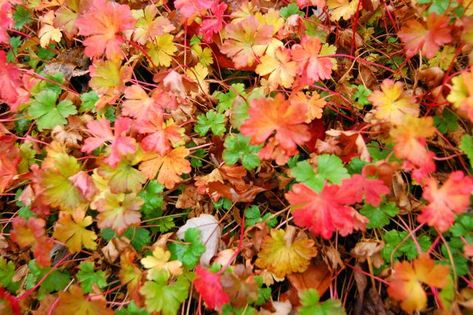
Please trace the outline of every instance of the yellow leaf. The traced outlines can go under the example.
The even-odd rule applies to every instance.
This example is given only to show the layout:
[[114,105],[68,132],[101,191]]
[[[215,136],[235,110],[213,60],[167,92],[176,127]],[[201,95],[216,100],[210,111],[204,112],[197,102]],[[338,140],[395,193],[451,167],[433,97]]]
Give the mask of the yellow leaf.
[[66,214],[59,218],[55,225],[53,237],[60,241],[64,242],[71,252],[79,252],[83,247],[87,249],[94,250],[98,247],[95,241],[97,238],[95,232],[86,229],[87,226],[91,225],[93,220],[91,216],[84,217],[84,214],[80,214],[73,216]]
[[404,91],[402,82],[395,82],[386,78],[381,85],[381,91],[374,91],[368,98],[376,108],[375,111],[375,115],[377,119],[387,121],[395,125],[401,124],[406,120],[407,116],[417,117],[419,114],[419,105],[415,101],[413,97],[406,94]]
[[177,48],[173,42],[174,36],[167,34],[163,34],[163,35],[156,37],[156,39],[147,45],[149,55],[154,65],[159,66],[169,67],[171,65],[172,57],[177,50]]
[[459,109],[467,114],[469,119],[473,122],[473,86],[472,82],[473,78],[473,69],[462,73],[461,75],[457,76],[452,79],[452,88],[449,95],[447,96],[447,100],[452,103],[454,107]]
[[182,263],[178,260],[170,261],[171,254],[168,250],[164,250],[161,246],[156,246],[151,255],[145,257],[141,259],[141,264],[148,270],[147,279],[152,280],[156,278],[160,272],[165,272],[168,274],[176,276],[183,274]]
[[184,147],[179,147],[170,151],[163,156],[156,153],[145,153],[139,168],[149,179],[153,179],[157,176],[157,181],[166,186],[166,188],[171,189],[175,186],[175,184],[181,181],[181,177],[178,175],[190,173],[191,169],[190,162],[185,159],[189,154],[189,150]]
[[193,80],[198,84],[200,90],[204,93],[208,93],[209,88],[208,84],[205,80],[208,74],[208,70],[205,66],[200,63],[196,64],[193,68],[186,71],[186,75]]
[[273,229],[271,232],[271,237],[266,237],[263,243],[255,264],[260,268],[267,269],[279,278],[283,278],[288,274],[296,272],[303,272],[308,268],[311,258],[317,255],[317,251],[314,245],[314,241],[308,238],[304,233],[300,233],[296,236],[296,230],[294,226],[289,226],[286,231]]
[[45,48],[46,47],[52,42],[50,41],[56,42],[56,43],[60,41],[62,37],[62,34],[60,30],[51,25],[43,25],[39,31],[38,34],[39,40],[40,38],[40,43],[41,47]]
[[58,207],[62,210],[66,211],[81,208],[86,205],[86,200],[70,179],[72,177],[80,171],[80,166],[76,158],[70,156],[66,153],[49,150],[48,155],[43,164],[44,171],[41,175],[40,183],[44,189],[43,195],[46,201],[53,207]]
[[358,7],[358,0],[348,1],[350,0],[327,0],[327,5],[330,10],[330,21],[337,21],[341,19],[348,20],[354,15]]
[[291,87],[295,77],[297,69],[297,64],[295,61],[291,61],[290,52],[283,48],[278,48],[273,55],[265,55],[260,59],[261,63],[256,67],[256,71],[259,75],[264,76],[269,75],[268,80],[270,89],[273,90],[277,89],[279,85],[285,88],[289,88]]
[[255,15],[256,18],[260,24],[272,26],[273,28],[273,35],[275,34],[281,29],[285,22],[283,18],[280,15],[279,11],[276,10],[272,8],[270,8],[266,14],[262,14],[261,12],[257,12]]

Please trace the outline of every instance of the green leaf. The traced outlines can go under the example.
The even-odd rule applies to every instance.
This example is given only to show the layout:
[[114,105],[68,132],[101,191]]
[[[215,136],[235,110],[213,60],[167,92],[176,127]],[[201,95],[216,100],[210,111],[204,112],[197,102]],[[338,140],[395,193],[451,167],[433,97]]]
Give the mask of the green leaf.
[[428,13],[435,13],[440,15],[444,13],[449,7],[451,5],[453,7],[457,5],[455,2],[456,1],[444,0],[433,0],[431,5],[428,10]]
[[223,93],[219,91],[217,91],[212,95],[218,99],[217,110],[219,113],[223,113],[226,111],[231,109],[233,105],[233,102],[241,95],[245,97],[247,97],[244,84],[239,83],[235,84],[232,84],[230,88],[227,93]]
[[56,107],[56,103],[58,95],[51,90],[45,90],[36,95],[29,108],[29,113],[37,122],[39,132],[45,129],[51,129],[59,125],[65,125],[67,122],[66,117],[67,117],[78,112],[72,102],[68,100],[62,100]]
[[127,308],[123,308],[116,311],[115,314],[118,315],[149,315],[150,313],[144,309],[140,308],[136,305],[134,301],[132,301],[128,304]]
[[359,174],[361,173],[364,166],[368,164],[369,163],[357,157],[354,157],[347,166],[347,169],[350,174]]
[[109,241],[113,239],[116,235],[115,231],[114,231],[110,228],[105,228],[101,230],[101,235],[104,240]]
[[255,308],[247,305],[243,307],[239,308],[234,306],[229,303],[223,305],[221,313],[221,315],[256,315],[258,314]]
[[441,247],[441,253],[445,258],[447,264],[451,264],[450,257],[452,257],[457,276],[463,276],[469,273],[468,259],[464,257],[463,248],[464,244],[463,240],[459,237],[455,237],[450,239],[447,243],[449,251],[444,243]]
[[232,201],[226,198],[220,198],[218,201],[213,203],[214,208],[218,210],[221,209],[229,210],[232,206]]
[[339,300],[329,300],[322,302],[319,301],[320,297],[318,292],[314,289],[310,289],[304,291],[299,294],[301,304],[298,314],[301,315],[341,315],[346,313]]
[[261,216],[261,213],[259,207],[255,205],[254,205],[246,209],[245,210],[245,226],[248,227],[252,226],[260,222],[266,221],[268,225],[268,226],[272,227],[276,226],[277,222],[277,218],[273,216],[272,215],[271,213],[267,213],[263,216]]
[[297,162],[295,167],[291,168],[291,174],[297,181],[305,184],[313,189],[318,192],[322,190],[324,183],[324,179],[316,174],[314,169],[308,160]]
[[95,109],[95,105],[99,98],[95,91],[91,90],[91,91],[84,93],[80,95],[81,103],[79,111],[82,113],[82,112],[86,112],[91,111]]
[[[55,270],[51,272],[41,284],[38,290],[38,297],[41,301],[47,294],[54,292],[61,291],[68,285],[71,280],[71,275],[67,271]],[[38,266],[35,260],[33,260],[28,263],[28,265],[30,272],[27,276],[25,282],[27,289],[31,288],[51,270],[51,268],[42,268]]]
[[384,227],[385,225],[389,224],[391,218],[398,214],[399,210],[395,203],[382,203],[379,207],[375,207],[366,203],[360,211],[360,213],[369,219],[369,223],[367,224],[367,228],[371,229]]
[[203,162],[202,161],[205,157],[207,155],[207,151],[203,149],[198,149],[194,151],[193,150],[190,161],[193,168],[198,168],[203,166]]
[[258,291],[258,296],[256,302],[255,300],[255,305],[259,306],[264,304],[266,301],[270,300],[272,292],[271,287],[263,287],[264,281],[263,283],[263,279],[261,276],[257,276],[254,278],[256,283],[257,283],[259,288]]
[[79,270],[77,273],[77,278],[82,288],[85,293],[90,293],[94,284],[101,289],[107,286],[106,275],[104,271],[99,271],[95,272],[94,269],[95,268],[94,263],[90,262],[81,262],[79,266]]
[[454,225],[449,229],[449,230],[452,235],[456,237],[464,237],[469,235],[473,230],[473,215],[469,214],[463,214],[456,217]]
[[296,180],[296,181],[304,183],[319,193],[322,190],[326,180],[327,180],[335,184],[340,184],[342,180],[349,177],[349,174],[347,170],[343,165],[341,159],[334,155],[329,155],[326,154],[317,156],[317,173],[307,160],[298,162],[295,167],[291,168],[291,174]]
[[165,232],[174,227],[174,222],[172,217],[167,217],[163,218],[163,210],[164,200],[163,196],[164,186],[159,183],[155,180],[151,180],[147,185],[138,195],[144,200],[141,210],[144,215],[144,219],[146,220],[148,225],[154,225],[150,228],[152,232]]
[[[394,261],[395,260],[405,255],[409,260],[415,259],[419,254],[416,246],[414,242],[411,237],[408,237],[408,231],[403,231],[391,230],[386,232],[383,237],[385,245],[381,252],[383,258],[388,264],[391,260],[391,255]],[[430,247],[431,243],[430,239],[426,234],[421,236],[415,236],[421,248],[425,252]]]
[[138,195],[143,199],[144,202],[140,210],[146,215],[152,214],[156,209],[161,210],[163,206],[164,202],[163,196],[164,186],[155,180],[151,180],[146,186]]
[[455,295],[456,295],[455,291],[455,287],[453,279],[451,275],[449,275],[447,284],[441,291],[439,295],[440,298],[442,302],[443,307],[448,310],[448,309],[452,309],[452,304],[455,300]]
[[46,90],[49,90],[53,92],[54,92],[58,97],[62,90],[62,88],[60,85],[64,83],[64,74],[57,72],[58,73],[42,75],[44,75],[47,79],[50,79],[48,81],[42,80],[40,81],[36,84],[34,86],[31,90],[31,95],[35,96],[42,92]]
[[191,46],[193,46],[201,43],[201,38],[195,35],[194,34],[189,42]]
[[173,315],[177,314],[181,304],[187,299],[190,285],[189,281],[184,277],[180,275],[174,283],[168,284],[166,278],[158,279],[155,281],[146,281],[140,290],[140,292],[145,298],[145,303],[147,311],[152,312],[160,312],[164,315]]
[[334,184],[340,184],[343,179],[350,177],[347,170],[343,165],[342,160],[338,156],[334,155],[329,155],[325,154],[317,156],[317,171],[318,175]]
[[246,169],[251,170],[259,166],[261,161],[257,153],[261,150],[261,146],[255,146],[250,144],[250,138],[245,136],[241,134],[234,134],[236,135],[231,135],[226,138],[224,144],[225,149],[224,149],[222,157],[227,165],[235,165],[239,160]]
[[379,143],[373,141],[367,144],[367,148],[370,155],[374,161],[385,160],[392,151],[389,147],[389,149],[382,149]]
[[203,114],[199,115],[197,122],[195,126],[195,130],[200,136],[204,136],[211,130],[214,135],[219,136],[223,135],[226,131],[225,124],[225,117],[223,114],[215,112],[214,110],[209,110],[205,115]]
[[151,242],[151,238],[150,233],[146,228],[140,227],[130,227],[124,232],[124,236],[128,238],[133,246],[137,251],[141,251],[143,247],[147,245]]
[[442,112],[442,116],[434,116],[434,120],[435,126],[441,133],[455,132],[458,128],[458,119],[454,112],[450,110],[446,109]]
[[22,42],[21,38],[20,36],[16,36],[14,37],[10,37],[9,44],[10,42],[10,50],[8,51],[7,60],[10,63],[12,63],[16,61],[16,57],[18,53],[18,48],[21,46]]
[[367,88],[363,85],[358,85],[357,88],[356,92],[353,94],[352,99],[362,106],[369,105],[370,103],[368,99],[368,97],[372,92],[371,90]]
[[460,149],[466,154],[468,158],[470,163],[470,167],[473,167],[473,137],[469,135],[465,134],[462,138],[461,140]]
[[0,286],[5,288],[9,291],[14,294],[18,289],[20,285],[20,283],[13,280],[14,274],[15,276],[15,265],[12,261],[8,261],[4,258],[0,256]]
[[44,48],[39,46],[37,54],[40,59],[45,60],[50,60],[56,56],[56,53],[51,49],[54,49],[54,45],[52,44],[48,45],[52,48],[48,49]]
[[201,231],[196,228],[189,228],[184,235],[184,243],[169,243],[168,248],[171,253],[171,260],[180,260],[184,266],[190,269],[195,267],[199,261],[201,255],[205,252],[206,248],[201,239]]
[[17,29],[22,29],[24,25],[29,24],[32,22],[31,15],[31,13],[27,8],[23,6],[17,5],[15,8],[15,12],[13,13],[14,27]]
[[304,15],[304,13],[298,9],[300,8],[295,3],[291,3],[285,7],[282,7],[280,10],[280,16],[286,19],[293,15],[305,16]]

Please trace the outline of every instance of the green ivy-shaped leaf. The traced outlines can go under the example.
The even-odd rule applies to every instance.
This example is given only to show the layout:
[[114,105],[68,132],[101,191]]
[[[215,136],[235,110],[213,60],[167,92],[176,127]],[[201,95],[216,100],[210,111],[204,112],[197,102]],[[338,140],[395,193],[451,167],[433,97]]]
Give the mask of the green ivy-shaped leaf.
[[371,229],[384,227],[385,225],[389,224],[391,218],[399,213],[399,208],[393,203],[384,203],[377,207],[367,204],[366,203],[360,211],[360,213],[369,219],[369,223],[367,224],[367,228]]
[[235,135],[231,135],[226,138],[224,144],[225,149],[224,149],[222,157],[227,165],[235,165],[239,160],[246,169],[251,170],[259,166],[261,161],[257,153],[261,150],[261,146],[255,146],[250,144],[250,138],[240,134]]
[[104,271],[95,271],[94,268],[95,268],[94,263],[90,262],[81,262],[79,266],[79,270],[77,273],[77,278],[82,288],[85,293],[90,293],[94,284],[99,288],[103,288],[107,286],[106,275]]
[[340,301],[331,299],[323,302],[319,301],[320,297],[318,292],[314,289],[310,289],[300,293],[299,296],[301,304],[298,311],[298,315],[345,315],[346,313],[340,302]]
[[190,269],[195,267],[199,261],[201,255],[205,252],[206,248],[201,240],[201,231],[196,228],[189,228],[184,235],[184,243],[171,243],[167,246],[172,255],[172,260],[177,260],[181,261],[184,266]]
[[59,125],[65,125],[67,122],[66,118],[69,116],[77,113],[76,108],[70,100],[63,100],[56,105],[58,95],[54,92],[50,90],[45,90],[36,95],[31,104],[28,113],[32,118],[36,119],[38,130],[41,131],[45,129],[51,129]]
[[190,285],[189,281],[183,276],[179,276],[175,282],[168,284],[168,278],[164,275],[154,281],[146,281],[140,290],[140,292],[145,298],[145,305],[148,312],[159,312],[164,315],[176,315],[180,306],[187,298]]
[[224,115],[213,110],[209,110],[205,115],[203,114],[199,115],[195,127],[195,131],[201,136],[205,136],[210,130],[215,136],[220,136],[224,134],[226,130],[225,125],[225,117]]

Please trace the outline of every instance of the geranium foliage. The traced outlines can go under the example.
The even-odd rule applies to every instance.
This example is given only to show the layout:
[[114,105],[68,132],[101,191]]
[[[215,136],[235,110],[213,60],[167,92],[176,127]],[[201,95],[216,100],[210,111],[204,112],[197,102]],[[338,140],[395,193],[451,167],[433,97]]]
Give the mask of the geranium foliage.
[[473,1],[288,0],[284,1],[180,0],[137,1],[123,0],[0,0],[0,314],[190,314],[394,314],[409,313],[468,314],[473,312],[473,167]]

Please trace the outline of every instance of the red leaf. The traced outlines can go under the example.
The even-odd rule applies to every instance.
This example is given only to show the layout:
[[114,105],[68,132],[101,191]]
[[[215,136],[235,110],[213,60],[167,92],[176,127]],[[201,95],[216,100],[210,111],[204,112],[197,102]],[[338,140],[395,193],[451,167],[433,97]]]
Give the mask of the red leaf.
[[343,180],[340,190],[340,196],[347,195],[342,199],[349,203],[354,203],[361,202],[364,196],[367,203],[374,206],[378,206],[382,200],[381,196],[388,194],[390,190],[384,183],[382,180],[374,179],[369,179],[359,174],[355,174],[350,178]]
[[223,17],[224,13],[228,6],[224,3],[220,3],[216,0],[212,5],[211,10],[213,17],[209,19],[205,19],[202,23],[200,27],[200,31],[203,35],[203,39],[207,42],[211,42],[213,34],[217,33],[221,31],[223,27]]
[[451,173],[446,182],[440,187],[435,179],[430,178],[424,188],[423,196],[429,203],[428,205],[422,208],[422,213],[418,217],[418,221],[422,223],[426,223],[430,226],[433,226],[441,232],[445,232],[452,226],[456,214],[464,213],[470,204],[470,197],[473,192],[473,178],[466,176],[460,171],[456,171]]
[[5,52],[0,50],[0,80],[2,83],[0,86],[0,102],[7,103],[10,107],[12,111],[16,111],[16,107],[18,106],[17,101],[19,94],[18,90],[20,87],[22,82],[21,79],[21,73],[19,69],[13,64],[7,63],[6,56]]
[[293,212],[294,222],[299,226],[308,228],[315,236],[319,235],[326,239],[330,239],[333,233],[337,231],[343,236],[350,234],[355,230],[363,230],[365,225],[369,221],[361,215],[352,207],[349,204],[360,201],[360,192],[351,190],[349,194],[343,191],[347,184],[342,188],[336,185],[325,185],[321,193],[316,192],[304,184],[299,184],[294,185],[291,191],[286,194],[286,198],[292,206]]
[[194,281],[194,285],[198,293],[199,293],[206,304],[210,309],[219,309],[226,303],[230,302],[230,298],[228,294],[224,291],[221,281],[221,275],[218,273],[214,273],[199,265],[195,269],[196,277]]

